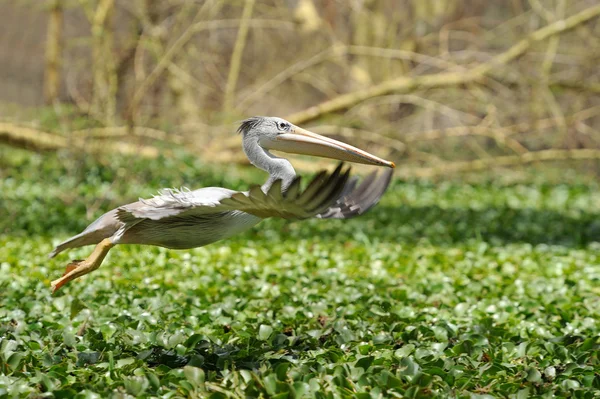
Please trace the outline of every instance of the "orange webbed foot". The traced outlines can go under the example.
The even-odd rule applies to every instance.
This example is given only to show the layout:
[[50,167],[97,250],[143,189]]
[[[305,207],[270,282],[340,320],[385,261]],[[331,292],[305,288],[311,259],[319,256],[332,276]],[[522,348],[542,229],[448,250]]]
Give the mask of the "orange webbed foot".
[[101,264],[104,258],[108,252],[114,245],[109,237],[99,242],[90,256],[84,260],[75,260],[66,265],[65,272],[62,277],[51,282],[52,292],[54,293],[68,282],[91,272],[98,268]]
[[72,279],[75,278],[71,272],[78,268],[84,260],[73,260],[65,267],[65,271],[62,276],[62,277],[58,279],[51,282],[52,292],[53,294],[57,291],[64,285]]

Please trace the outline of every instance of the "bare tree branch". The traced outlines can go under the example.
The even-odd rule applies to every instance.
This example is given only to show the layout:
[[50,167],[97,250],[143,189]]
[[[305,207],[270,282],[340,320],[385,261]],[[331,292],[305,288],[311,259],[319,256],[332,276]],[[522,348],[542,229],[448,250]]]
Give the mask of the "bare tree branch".
[[497,67],[509,63],[522,55],[530,48],[533,43],[542,41],[554,35],[562,33],[600,15],[600,4],[582,11],[568,18],[557,21],[534,32],[527,38],[520,41],[504,52],[494,57],[489,61],[462,72],[446,72],[414,77],[401,77],[383,82],[371,87],[342,95],[338,97],[307,109],[290,115],[286,119],[296,124],[304,123],[318,118],[324,115],[346,109],[370,98],[392,93],[405,93],[412,90],[419,89],[438,88],[481,81]]
[[445,162],[433,167],[419,168],[407,168],[399,170],[399,174],[404,177],[413,177],[426,178],[470,172],[499,167],[512,167],[520,165],[538,162],[545,162],[568,161],[575,160],[579,161],[586,160],[600,160],[600,150],[596,149],[576,149],[570,150],[552,149],[550,150],[545,150],[529,152],[519,155],[498,156],[496,157],[459,162]]
[[0,123],[0,143],[5,143],[13,146],[41,152],[50,151],[56,151],[65,149],[76,150],[82,150],[89,153],[117,153],[125,155],[133,155],[146,158],[154,158],[158,156],[160,152],[157,148],[146,145],[138,145],[122,142],[110,142],[94,140],[87,138],[69,138],[55,134],[42,131],[28,127],[20,126],[10,123]]
[[242,56],[246,41],[249,28],[249,24],[255,2],[255,0],[245,0],[245,2],[240,25],[237,37],[231,57],[229,71],[224,95],[223,106],[223,110],[226,115],[231,111],[233,104],[234,96],[240,71]]

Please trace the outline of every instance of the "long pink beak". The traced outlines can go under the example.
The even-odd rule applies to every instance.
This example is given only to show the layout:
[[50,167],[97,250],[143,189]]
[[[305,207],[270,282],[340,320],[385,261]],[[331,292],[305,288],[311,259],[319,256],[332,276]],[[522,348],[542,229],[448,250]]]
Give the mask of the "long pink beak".
[[339,141],[293,126],[290,132],[280,134],[273,139],[269,138],[262,138],[258,141],[263,148],[297,154],[317,156],[351,162],[395,168],[395,163],[385,160],[360,149]]

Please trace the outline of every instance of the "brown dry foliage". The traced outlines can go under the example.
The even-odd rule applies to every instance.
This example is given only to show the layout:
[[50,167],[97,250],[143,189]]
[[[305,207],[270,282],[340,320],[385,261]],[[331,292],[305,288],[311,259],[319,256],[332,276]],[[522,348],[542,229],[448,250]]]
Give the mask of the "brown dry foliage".
[[[148,145],[167,140],[173,144],[190,143],[207,158],[218,160],[241,160],[231,123],[250,115],[279,115],[309,126],[315,131],[340,137],[407,166],[404,173],[425,176],[541,161],[600,158],[600,9],[596,0],[508,0],[491,2],[482,0],[283,0],[49,0],[43,3],[25,0],[10,3],[0,0],[6,15],[33,15],[46,21],[45,29],[35,29],[46,49],[37,64],[46,78],[34,105],[46,94],[46,102],[60,111],[60,104],[72,104],[79,112],[94,121],[94,130],[80,132],[63,120],[63,133],[80,139],[87,134],[95,140],[145,141]],[[20,49],[0,39],[0,73],[4,60]],[[23,74],[41,74],[24,68]],[[138,132],[154,132],[152,138]]]

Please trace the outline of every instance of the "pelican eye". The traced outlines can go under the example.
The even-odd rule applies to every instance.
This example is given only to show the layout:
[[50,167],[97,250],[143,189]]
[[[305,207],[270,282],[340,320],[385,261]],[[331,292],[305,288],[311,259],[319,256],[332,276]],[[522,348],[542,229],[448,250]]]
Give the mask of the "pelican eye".
[[289,126],[287,123],[283,122],[279,122],[278,126],[280,130],[286,130],[290,127]]

